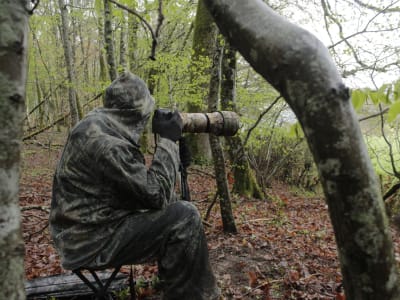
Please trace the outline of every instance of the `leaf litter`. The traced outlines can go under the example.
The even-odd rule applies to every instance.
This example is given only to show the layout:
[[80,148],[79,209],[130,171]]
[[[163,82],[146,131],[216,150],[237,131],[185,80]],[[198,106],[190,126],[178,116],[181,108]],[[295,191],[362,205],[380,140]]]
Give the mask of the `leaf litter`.
[[[218,204],[212,207],[209,218],[204,224],[208,242],[210,259],[221,290],[223,299],[261,299],[265,300],[290,299],[299,299],[344,300],[341,272],[337,255],[335,240],[326,205],[322,196],[307,196],[292,189],[283,183],[276,182],[267,192],[267,199],[261,201],[232,195],[232,205],[239,234],[224,234]],[[55,166],[61,152],[61,146],[50,149],[34,143],[24,145],[22,160],[22,168],[20,184],[20,205],[22,209],[22,225],[25,244],[25,271],[27,280],[35,278],[71,272],[61,268],[59,257],[53,247],[48,228],[48,211],[50,206],[52,178]],[[193,203],[197,206],[201,214],[205,215],[216,193],[215,181],[211,167],[190,166],[189,171],[189,184]],[[157,267],[155,263],[134,266],[134,276],[145,282],[151,282],[157,274]],[[150,288],[139,288],[139,299],[157,299],[157,291]],[[399,233],[392,228],[397,258],[399,261],[400,245]],[[130,266],[122,268],[128,274]]]

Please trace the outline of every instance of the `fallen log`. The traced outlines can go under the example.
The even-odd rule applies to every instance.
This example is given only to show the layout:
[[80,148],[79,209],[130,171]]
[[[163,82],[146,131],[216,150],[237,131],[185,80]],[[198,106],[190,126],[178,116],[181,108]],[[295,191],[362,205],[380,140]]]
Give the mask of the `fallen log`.
[[[55,297],[59,299],[71,298],[76,299],[84,299],[93,294],[92,290],[88,287],[74,274],[70,273],[71,274],[63,274],[36,278],[25,283],[25,288],[27,299],[48,299],[51,297]],[[112,282],[108,290],[109,291],[120,291],[128,288],[128,274],[119,273]],[[112,272],[108,271],[96,271],[97,274],[102,281],[110,277]],[[89,280],[93,283],[96,281],[89,276]]]

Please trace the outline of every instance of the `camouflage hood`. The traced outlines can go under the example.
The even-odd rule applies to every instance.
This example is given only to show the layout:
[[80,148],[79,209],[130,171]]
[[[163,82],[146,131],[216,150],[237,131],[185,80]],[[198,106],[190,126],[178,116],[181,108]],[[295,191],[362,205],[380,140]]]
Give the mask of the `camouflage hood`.
[[153,110],[154,106],[154,100],[150,94],[146,84],[142,79],[135,75],[129,72],[124,72],[123,74],[113,81],[109,87],[106,90],[105,94],[104,107],[108,108],[125,109],[132,109],[144,116],[148,115]]
[[115,126],[120,127],[134,138],[135,142],[137,142],[154,108],[154,101],[144,81],[137,76],[129,72],[125,72],[114,80],[106,90],[104,102],[104,108],[99,108],[92,111],[89,115],[94,113],[104,115],[115,123]]
[[150,112],[144,115],[142,111],[139,111],[135,109],[125,109],[103,108],[97,108],[88,113],[87,117],[94,115],[101,115],[106,118],[112,123],[113,123],[113,127],[118,127],[120,132],[125,132],[127,136],[130,136],[137,144],[150,116]]

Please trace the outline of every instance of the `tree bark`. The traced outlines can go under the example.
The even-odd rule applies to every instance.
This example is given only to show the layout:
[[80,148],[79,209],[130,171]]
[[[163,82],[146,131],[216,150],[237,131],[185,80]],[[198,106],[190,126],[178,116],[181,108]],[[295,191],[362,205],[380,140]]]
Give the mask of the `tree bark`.
[[115,57],[114,44],[112,34],[113,30],[112,29],[112,23],[111,8],[110,4],[108,0],[104,0],[104,37],[106,53],[108,67],[110,79],[112,81],[116,79],[118,75],[116,65]]
[[64,52],[65,61],[66,65],[68,80],[68,88],[69,102],[71,121],[71,127],[78,123],[79,119],[79,112],[78,108],[76,91],[74,86],[76,83],[76,79],[73,60],[72,49],[69,37],[69,32],[68,28],[69,24],[68,19],[68,13],[67,8],[63,0],[59,0],[59,6],[61,13],[61,22],[62,20],[61,29],[62,37]]
[[[234,178],[233,191],[239,195],[253,197],[258,199],[262,199],[264,195],[257,182],[254,172],[250,167],[247,154],[246,153],[240,136],[236,135],[234,136],[226,136],[225,139],[228,145],[228,151],[231,161]],[[236,103],[236,52],[227,41],[223,53],[221,68],[221,110],[231,110],[237,112]]]
[[357,300],[380,299],[399,299],[400,295],[398,280],[398,273],[390,233],[378,182],[373,170],[362,136],[357,119],[350,102],[349,90],[345,86],[325,46],[308,32],[292,24],[277,14],[260,0],[247,1],[237,0],[205,0],[207,5],[223,33],[257,72],[270,82],[284,97],[299,119],[318,168],[336,238],[347,299]]
[[120,34],[120,44],[119,51],[120,49],[119,65],[121,70],[123,71],[127,70],[126,50],[126,23],[127,25],[125,14],[126,16],[126,12],[124,11],[123,10],[122,15]]
[[98,51],[99,59],[98,57],[99,65],[99,80],[103,83],[104,83],[108,82],[107,73],[107,69],[105,57],[105,52],[104,31],[104,4],[97,2],[102,0],[97,0],[95,5],[99,8],[95,10],[96,15],[97,19],[98,41],[99,50]]
[[[137,59],[138,45],[138,37],[139,23],[136,16],[132,14],[128,14],[128,26],[129,30],[127,34],[128,36],[128,52],[129,64],[129,68],[131,72],[135,73],[138,65]],[[130,8],[136,11],[136,5],[137,7],[136,1],[132,1]]]
[[[225,160],[223,150],[218,136],[209,133],[209,138],[214,166],[214,170],[216,175],[217,191],[219,199],[223,228],[224,232],[235,233],[237,232],[231,206],[231,199],[225,167]],[[218,39],[218,37],[215,42],[216,44],[210,79],[208,98],[208,110],[211,112],[215,112],[218,108],[218,104],[220,80],[219,76],[220,70],[220,60],[222,48]]]
[[[190,102],[187,103],[187,111],[191,113],[204,112],[207,101],[206,93],[202,92],[207,90],[208,86],[208,76],[211,71],[212,56],[214,52],[214,43],[217,33],[217,28],[211,16],[206,8],[203,0],[199,0],[194,24],[193,43],[193,52],[191,66],[191,81],[196,89],[192,91]],[[195,160],[200,162],[211,158],[209,139],[207,134],[189,135],[188,137],[188,141],[191,147],[192,154]]]
[[25,0],[13,1],[6,1],[0,0],[0,32],[1,36],[0,43],[0,299],[9,299],[14,300],[25,299],[24,278],[24,246],[21,229],[21,218],[18,200],[19,170],[22,130],[22,121],[24,116],[25,88],[27,69],[28,9],[29,1]]

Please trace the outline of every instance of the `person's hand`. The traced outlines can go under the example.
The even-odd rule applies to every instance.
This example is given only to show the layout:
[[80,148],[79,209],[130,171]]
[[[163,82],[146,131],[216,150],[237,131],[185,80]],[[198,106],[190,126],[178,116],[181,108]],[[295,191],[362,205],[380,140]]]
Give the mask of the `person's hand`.
[[183,168],[185,168],[189,167],[192,161],[192,158],[190,150],[185,138],[183,137],[179,139],[179,150],[180,160]]
[[153,133],[159,134],[161,137],[169,139],[175,142],[181,138],[182,134],[183,122],[181,117],[178,111],[172,111],[164,109],[157,109],[154,114],[152,121],[152,127]]

